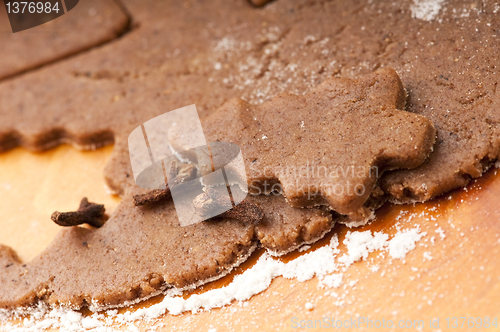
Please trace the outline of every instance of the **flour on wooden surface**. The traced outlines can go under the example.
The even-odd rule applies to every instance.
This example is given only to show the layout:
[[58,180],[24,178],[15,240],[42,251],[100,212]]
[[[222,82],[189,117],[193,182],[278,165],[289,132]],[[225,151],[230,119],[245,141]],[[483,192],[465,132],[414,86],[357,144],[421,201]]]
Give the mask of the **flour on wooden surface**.
[[[104,332],[113,331],[117,324],[131,331],[138,331],[135,322],[144,321],[153,322],[165,314],[177,315],[187,312],[196,313],[200,311],[227,306],[235,301],[241,303],[266,290],[270,285],[273,279],[280,276],[289,279],[295,279],[301,282],[309,280],[316,276],[319,280],[318,287],[325,288],[354,287],[356,280],[343,285],[343,274],[355,261],[366,260],[372,251],[387,251],[391,257],[401,259],[410,251],[415,248],[415,244],[426,234],[417,227],[412,229],[400,230],[392,237],[382,232],[360,231],[348,232],[342,242],[347,248],[346,254],[340,255],[338,235],[333,235],[329,244],[308,253],[303,254],[297,258],[285,263],[265,253],[258,259],[255,265],[241,274],[234,277],[233,281],[227,286],[192,295],[186,299],[174,293],[167,294],[162,301],[149,307],[119,314],[117,310],[110,310],[105,313],[95,313],[89,316],[84,316],[79,312],[61,308],[50,308],[42,304],[33,308],[24,308],[14,311],[0,310],[0,320],[19,319],[20,323],[16,325],[9,323],[1,325],[6,331],[41,331],[52,328],[58,328],[67,332],[87,331]],[[329,295],[335,298],[334,305],[343,306],[346,290],[342,296],[334,292],[326,291],[324,295]],[[308,300],[304,305],[307,310],[312,310],[315,306]]]

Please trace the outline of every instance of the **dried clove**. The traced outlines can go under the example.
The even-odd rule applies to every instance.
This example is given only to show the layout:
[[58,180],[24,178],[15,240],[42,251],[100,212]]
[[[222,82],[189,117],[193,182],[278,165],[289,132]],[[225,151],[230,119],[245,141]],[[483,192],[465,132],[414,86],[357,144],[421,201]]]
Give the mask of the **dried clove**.
[[210,216],[216,208],[220,209],[221,206],[225,208],[231,208],[215,217],[219,218],[229,218],[241,220],[245,223],[258,223],[263,217],[263,211],[256,205],[250,202],[244,201],[233,207],[233,202],[227,197],[220,194],[214,189],[211,187],[205,187],[205,193],[201,194],[195,198],[193,202],[194,204],[195,212],[202,217]]
[[168,185],[166,189],[158,189],[152,190],[145,194],[139,195],[134,195],[133,198],[134,204],[137,206],[146,205],[166,200],[170,198],[171,196],[171,192],[169,186],[168,188]]
[[173,179],[166,187],[166,189],[156,189],[152,190],[145,194],[139,195],[134,195],[133,198],[134,203],[136,206],[145,205],[167,200],[171,197],[171,192],[170,188],[174,187],[192,179],[196,176],[196,167],[191,164],[184,164],[178,165],[176,161],[172,161],[172,162],[168,171],[169,173],[169,178]]
[[94,227],[98,228],[102,226],[105,222],[104,218],[104,214],[105,210],[104,205],[89,202],[85,196],[81,201],[79,207],[77,211],[69,212],[60,212],[56,211],[51,215],[51,219],[57,224],[61,226],[74,226],[82,224],[88,224]]
[[252,223],[256,224],[263,218],[264,214],[262,209],[255,204],[246,201],[242,201],[242,202],[231,209],[219,215],[218,217],[225,218],[230,218],[240,220],[246,223]]

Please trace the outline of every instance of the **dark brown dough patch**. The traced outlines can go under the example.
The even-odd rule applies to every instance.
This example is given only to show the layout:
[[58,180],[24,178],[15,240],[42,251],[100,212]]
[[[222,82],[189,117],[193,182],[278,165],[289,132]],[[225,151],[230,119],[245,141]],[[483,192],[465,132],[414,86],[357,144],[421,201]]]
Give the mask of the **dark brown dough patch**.
[[0,57],[0,79],[14,75],[28,70],[63,58],[109,41],[121,35],[127,30],[129,19],[114,0],[86,0],[80,2],[72,11],[52,21],[28,30],[13,34],[4,5],[0,6]]

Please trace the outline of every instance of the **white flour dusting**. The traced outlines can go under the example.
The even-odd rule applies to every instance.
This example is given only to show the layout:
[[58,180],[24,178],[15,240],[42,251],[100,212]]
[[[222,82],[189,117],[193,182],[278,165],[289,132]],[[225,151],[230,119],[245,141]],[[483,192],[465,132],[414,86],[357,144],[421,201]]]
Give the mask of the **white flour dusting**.
[[434,20],[440,11],[443,4],[444,4],[445,0],[414,0],[414,4],[410,7],[411,13],[413,18],[422,19],[420,20],[430,21]]
[[436,229],[435,232],[438,233],[442,240],[443,239],[446,237],[446,236],[443,229],[439,227],[439,228]]
[[389,243],[388,248],[390,256],[394,258],[404,259],[407,253],[412,250],[416,247],[416,242],[426,235],[426,232],[421,233],[419,228],[415,228],[402,231],[397,233]]
[[[340,257],[339,240],[335,234],[329,244],[285,263],[265,253],[258,259],[255,265],[241,274],[234,277],[233,281],[227,286],[192,295],[186,299],[178,295],[166,295],[162,301],[149,307],[119,314],[117,310],[111,310],[104,314],[99,312],[85,318],[81,313],[67,309],[50,309],[43,305],[34,308],[17,310],[15,313],[0,309],[0,320],[15,318],[21,318],[19,325],[6,324],[0,325],[5,331],[40,331],[52,328],[58,328],[65,331],[85,331],[106,332],[115,330],[111,326],[121,325],[132,331],[136,331],[137,327],[133,324],[137,321],[152,321],[167,313],[177,315],[187,312],[195,313],[204,310],[223,307],[230,304],[234,301],[245,301],[267,289],[274,278],[281,276],[288,279],[296,279],[302,282],[317,276],[319,279],[318,288],[339,288],[342,284],[343,272],[356,261],[367,259],[369,254],[375,250],[388,251],[391,257],[403,259],[408,252],[415,248],[415,243],[425,235],[418,227],[400,231],[390,239],[388,234],[380,232],[362,231],[348,232],[343,242],[348,252]],[[335,305],[343,305],[344,297],[340,297],[337,293],[327,291],[325,294],[336,298]],[[305,306],[309,311],[314,308],[313,304],[309,302]],[[344,287],[353,287],[355,282],[347,283]]]
[[342,285],[343,274],[337,273],[335,274],[331,274],[324,277],[320,280],[320,287],[338,288]]
[[372,237],[371,231],[367,231],[361,232],[358,231],[354,232],[349,232],[347,233],[343,242],[347,246],[348,253],[342,256],[339,261],[343,263],[348,267],[349,266],[356,261],[367,258],[369,253],[375,250],[381,249],[387,245],[388,235],[381,232],[375,232]]

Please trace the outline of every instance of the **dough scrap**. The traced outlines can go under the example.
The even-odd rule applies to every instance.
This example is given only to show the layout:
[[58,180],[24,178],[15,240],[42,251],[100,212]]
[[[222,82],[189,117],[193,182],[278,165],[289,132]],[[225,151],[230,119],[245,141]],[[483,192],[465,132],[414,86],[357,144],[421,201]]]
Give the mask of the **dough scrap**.
[[[262,240],[263,246],[281,254],[288,251],[291,246],[320,237],[333,226],[331,215],[328,211],[313,209],[295,209],[288,206],[281,195],[272,195],[266,198],[249,196],[250,202],[257,204],[265,211],[264,224],[257,227],[252,223],[244,223],[234,219],[219,219],[180,227],[172,200],[149,206],[136,207],[131,196],[147,192],[137,187],[131,187],[125,194],[122,201],[106,223],[100,228],[71,227],[63,229],[48,248],[33,260],[24,264],[20,262],[11,248],[0,246],[0,282],[4,288],[0,295],[0,308],[32,305],[40,301],[53,305],[66,305],[76,308],[89,306],[93,310],[100,310],[127,305],[159,294],[171,288],[189,289],[222,277],[248,258],[258,244],[257,238],[267,238]],[[291,226],[298,232],[287,236],[286,244],[276,232]],[[284,228],[274,224],[284,220]]]
[[50,22],[39,26],[35,29],[12,33],[7,14],[4,5],[0,7],[0,55],[0,80],[64,58],[112,40],[126,33],[129,22],[129,18],[113,0],[86,0],[78,3],[71,15],[66,14]]

